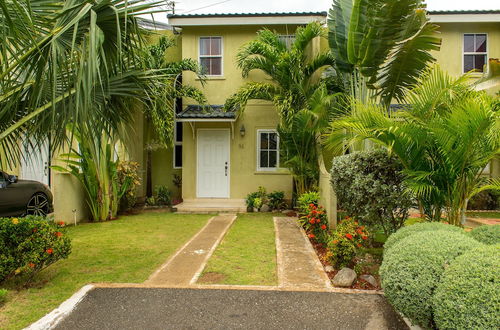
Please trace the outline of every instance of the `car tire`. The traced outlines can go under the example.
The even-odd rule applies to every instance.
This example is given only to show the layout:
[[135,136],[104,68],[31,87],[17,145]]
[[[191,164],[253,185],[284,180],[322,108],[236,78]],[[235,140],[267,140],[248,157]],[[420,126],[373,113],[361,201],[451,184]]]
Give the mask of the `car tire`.
[[48,199],[46,195],[42,193],[37,193],[31,197],[27,204],[26,209],[26,215],[45,216],[49,213],[49,209],[50,207]]

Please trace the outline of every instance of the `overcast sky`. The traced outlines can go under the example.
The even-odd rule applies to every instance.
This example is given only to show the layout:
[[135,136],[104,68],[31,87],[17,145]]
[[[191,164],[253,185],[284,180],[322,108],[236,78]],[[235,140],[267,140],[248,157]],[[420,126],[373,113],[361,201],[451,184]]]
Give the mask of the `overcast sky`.
[[[331,7],[332,0],[176,0],[176,13],[180,14],[187,13],[197,14],[206,13],[240,13],[273,12],[321,11],[326,11]],[[427,5],[429,10],[448,10],[481,9],[500,9],[500,0],[427,0]],[[166,14],[157,14],[154,18],[161,21],[166,21]]]

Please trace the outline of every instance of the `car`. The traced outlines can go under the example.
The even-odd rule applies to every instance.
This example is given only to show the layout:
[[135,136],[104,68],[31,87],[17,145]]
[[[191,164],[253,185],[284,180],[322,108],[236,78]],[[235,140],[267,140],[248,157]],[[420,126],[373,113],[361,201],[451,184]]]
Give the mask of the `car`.
[[0,217],[9,217],[31,215],[44,216],[53,212],[53,197],[49,187],[42,183],[36,181],[26,180],[20,180],[14,175],[10,175],[5,172],[0,170]]

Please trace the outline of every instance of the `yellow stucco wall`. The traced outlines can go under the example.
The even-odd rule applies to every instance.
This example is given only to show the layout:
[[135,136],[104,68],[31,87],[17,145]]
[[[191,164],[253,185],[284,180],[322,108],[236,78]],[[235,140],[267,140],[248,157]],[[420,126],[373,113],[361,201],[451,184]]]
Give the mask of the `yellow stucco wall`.
[[[440,51],[433,52],[438,64],[446,71],[455,76],[459,76],[463,74],[463,35],[467,33],[485,33],[489,36],[487,38],[488,58],[500,58],[500,23],[439,23],[439,30],[442,43]],[[479,72],[476,76],[482,76]]]
[[[271,104],[263,101],[251,101],[244,112],[234,125],[234,139],[231,140],[230,147],[231,160],[230,165],[230,199],[243,199],[249,193],[257,190],[259,186],[265,187],[268,192],[276,190],[285,191],[286,199],[291,199],[292,189],[292,177],[286,169],[280,169],[275,172],[257,172],[257,129],[275,129],[278,123],[278,115]],[[221,36],[223,40],[223,75],[219,77],[207,77],[207,82],[203,86],[194,74],[185,73],[183,82],[197,87],[203,90],[210,104],[220,105],[225,103],[226,99],[234,93],[247,82],[254,81],[265,81],[269,79],[261,72],[252,72],[248,78],[243,78],[241,72],[236,63],[236,54],[243,44],[255,39],[257,31],[263,28],[258,26],[234,26],[228,27],[213,26],[209,27],[185,27],[182,32],[182,52],[183,58],[191,58],[198,60],[199,36]],[[187,122],[184,126],[183,145],[183,199],[189,199],[196,198],[196,140],[193,136],[193,130]],[[195,133],[198,128],[231,128],[230,123],[194,123]],[[269,28],[283,34],[293,34],[297,26],[274,26]],[[245,137],[241,137],[239,131],[243,124],[246,131]],[[192,100],[184,99],[184,105],[193,104]]]
[[[244,199],[248,193],[256,191],[261,185],[269,192],[276,190],[284,191],[287,199],[291,199],[292,189],[292,177],[286,169],[279,169],[275,172],[257,172],[257,152],[256,148],[257,134],[257,129],[273,129],[277,126],[278,118],[272,106],[263,102],[256,102],[249,106],[243,116],[234,125],[234,137],[230,142],[230,199]],[[231,128],[230,123],[194,123],[194,134],[190,124],[185,123],[183,135],[183,199],[196,199],[196,166],[197,162],[196,147],[196,138],[197,130],[201,128]],[[245,126],[245,136],[241,137],[240,132],[241,125]]]

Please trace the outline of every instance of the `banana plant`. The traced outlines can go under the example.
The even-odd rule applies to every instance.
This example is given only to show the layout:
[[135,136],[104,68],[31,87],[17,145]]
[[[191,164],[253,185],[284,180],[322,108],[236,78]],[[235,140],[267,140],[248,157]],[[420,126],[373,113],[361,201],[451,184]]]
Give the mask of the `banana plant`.
[[329,39],[329,45],[334,56],[337,70],[344,78],[351,96],[364,102],[379,100],[384,106],[388,107],[392,100],[403,101],[408,90],[415,86],[420,76],[434,59],[430,52],[439,50],[441,41],[437,34],[438,26],[429,22],[423,1],[419,0],[334,0],[328,17]]

